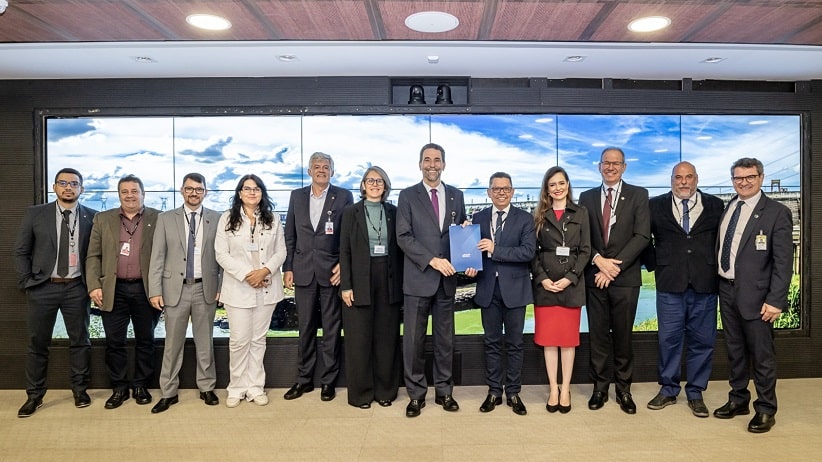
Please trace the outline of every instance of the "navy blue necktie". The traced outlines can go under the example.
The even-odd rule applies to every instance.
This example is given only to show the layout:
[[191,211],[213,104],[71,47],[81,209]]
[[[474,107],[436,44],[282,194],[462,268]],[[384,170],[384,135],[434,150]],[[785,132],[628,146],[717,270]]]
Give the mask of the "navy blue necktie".
[[720,261],[722,270],[726,273],[730,268],[730,255],[733,238],[740,214],[744,201],[738,201],[735,209],[728,223],[727,229],[723,239],[721,259]]
[[689,210],[688,199],[682,199],[682,227],[685,233],[688,234],[690,230],[689,223]]
[[504,221],[503,220],[504,211],[497,211],[497,215],[498,215],[495,228],[494,235],[493,237],[494,243],[498,242],[500,231],[501,233],[502,226]]

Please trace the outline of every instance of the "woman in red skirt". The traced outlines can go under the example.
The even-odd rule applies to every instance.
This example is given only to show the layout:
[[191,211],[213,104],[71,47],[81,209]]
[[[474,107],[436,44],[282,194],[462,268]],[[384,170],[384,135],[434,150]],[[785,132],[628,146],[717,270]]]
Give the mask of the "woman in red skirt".
[[[549,169],[544,176],[538,204],[534,212],[537,235],[537,253],[532,263],[535,306],[535,343],[544,347],[544,354],[549,384],[549,396],[546,408],[549,412],[567,413],[571,409],[570,386],[576,348],[579,344],[579,332],[581,307],[585,302],[584,270],[591,256],[590,231],[587,210],[573,202],[571,184],[567,173],[563,168],[556,166]],[[562,362],[562,387],[558,382],[558,363]]]

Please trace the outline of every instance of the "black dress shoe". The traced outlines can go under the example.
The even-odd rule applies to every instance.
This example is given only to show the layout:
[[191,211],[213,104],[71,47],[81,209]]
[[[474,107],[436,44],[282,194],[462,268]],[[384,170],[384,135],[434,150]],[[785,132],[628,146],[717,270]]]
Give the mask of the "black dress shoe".
[[422,408],[425,407],[425,399],[411,399],[409,403],[406,408],[406,417],[415,417],[419,416]]
[[377,400],[378,404],[383,407],[388,407],[392,405],[392,400]]
[[296,383],[284,394],[284,399],[289,400],[296,399],[300,397],[305,393],[311,392],[314,388],[313,384],[306,384]]
[[155,406],[151,409],[151,413],[155,414],[163,412],[167,410],[171,405],[179,403],[177,394],[176,395],[170,398],[161,398]]
[[480,412],[486,413],[494,410],[497,405],[501,405],[502,401],[501,397],[488,394],[486,398],[479,408]]
[[115,409],[119,407],[125,401],[129,399],[129,391],[126,389],[120,389],[118,390],[114,390],[113,394],[110,397],[105,403],[104,407],[107,409]]
[[371,408],[371,404],[369,403],[365,403],[357,405],[358,404],[353,404],[349,403],[353,406],[362,409],[369,409]]
[[334,399],[336,395],[335,388],[333,385],[323,384],[321,391],[321,401],[330,401]]
[[637,409],[635,404],[630,393],[628,392],[616,392],[616,400],[619,404],[622,411],[628,414],[635,414]]
[[43,402],[41,398],[29,398],[19,410],[18,413],[18,418],[24,418],[29,417],[34,414],[36,410],[43,406]]
[[588,406],[590,410],[597,410],[603,407],[605,402],[609,400],[607,393],[604,392],[594,391],[591,397],[588,402]]
[[449,412],[455,412],[459,410],[459,406],[456,400],[452,397],[453,396],[449,394],[442,396],[437,396],[435,399],[435,404],[442,405],[443,409]]
[[676,396],[668,396],[664,395],[660,392],[647,404],[647,408],[653,410],[660,410],[670,405],[676,404],[677,400]]
[[139,386],[134,388],[133,392],[132,397],[135,398],[137,404],[142,405],[148,404],[152,401],[152,397],[147,388],[142,386]]
[[79,391],[74,391],[73,394],[74,399],[75,407],[80,408],[84,408],[90,406],[91,402],[91,398],[84,389]]
[[507,406],[512,407],[513,412],[518,415],[526,415],[527,413],[526,407],[518,395],[519,394],[513,394],[507,397],[506,402]]
[[760,412],[756,412],[755,415],[749,423],[747,428],[749,432],[756,433],[764,433],[769,431],[775,424],[775,418],[773,415],[765,414]]
[[749,406],[749,402],[740,403],[736,403],[729,401],[724,405],[713,412],[713,413],[716,418],[725,419],[730,419],[738,415],[748,415],[750,412]]
[[688,405],[694,415],[701,418],[705,418],[709,417],[709,412],[707,407],[702,399],[695,399],[691,400],[688,400]]
[[219,399],[212,389],[212,391],[200,392],[198,397],[206,403],[204,404],[211,406],[219,404]]

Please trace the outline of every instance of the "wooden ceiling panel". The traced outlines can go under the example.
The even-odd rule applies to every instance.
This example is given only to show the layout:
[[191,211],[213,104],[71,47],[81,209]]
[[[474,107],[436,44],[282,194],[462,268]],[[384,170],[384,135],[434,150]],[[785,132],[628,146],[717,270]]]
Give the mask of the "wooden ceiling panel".
[[[701,2],[690,2],[683,4],[670,2],[657,4],[651,4],[641,1],[634,1],[630,2],[618,2],[608,16],[592,33],[589,40],[598,41],[631,42],[678,42],[688,35],[690,31],[715,12],[719,8],[714,1],[709,4]],[[672,20],[671,26],[659,31],[646,33],[639,33],[628,30],[628,25],[631,21],[648,16],[666,16]]]
[[556,3],[538,2],[527,2],[512,0],[500,2],[491,32],[490,40],[545,41],[571,41],[578,40],[581,34],[602,8],[602,2],[560,2]]
[[815,10],[800,4],[795,6],[791,5],[786,5],[776,8],[758,5],[733,5],[710,27],[705,29],[700,33],[694,35],[693,41],[702,42],[733,43],[737,42],[746,43],[792,43],[783,41],[783,37],[793,37],[795,31],[808,23],[814,16],[814,11],[818,23],[822,9],[818,4]]
[[283,39],[302,40],[375,40],[375,34],[369,20],[364,1],[360,0],[341,0],[293,1],[266,1],[256,2],[257,6],[269,22],[273,24],[280,32]]
[[[220,0],[130,0],[129,2],[149,17],[163,30],[167,31],[167,40],[270,40],[274,38],[271,33],[259,19],[253,10],[249,9],[243,1]],[[191,26],[185,20],[190,14],[212,14],[226,18],[232,23],[232,27],[224,31],[208,31]]]
[[[378,1],[379,10],[383,20],[387,39],[392,40],[476,40],[481,22],[485,5],[485,1],[455,1],[451,2],[386,0],[388,1]],[[440,11],[454,15],[460,20],[457,28],[451,31],[440,33],[423,33],[414,31],[405,26],[405,19],[412,14],[427,11]]]

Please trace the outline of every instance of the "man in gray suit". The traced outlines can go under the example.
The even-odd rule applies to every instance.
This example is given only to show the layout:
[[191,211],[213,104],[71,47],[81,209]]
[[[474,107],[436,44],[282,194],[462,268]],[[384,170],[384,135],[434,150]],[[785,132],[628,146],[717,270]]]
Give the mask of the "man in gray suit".
[[166,335],[162,366],[159,381],[162,397],[152,409],[152,413],[162,413],[178,401],[179,372],[182,364],[188,324],[191,319],[197,361],[196,379],[201,399],[208,405],[216,405],[220,402],[214,391],[216,384],[216,374],[213,344],[213,328],[220,283],[220,269],[216,260],[214,242],[220,213],[203,207],[202,203],[207,193],[205,177],[198,173],[190,173],[184,176],[180,191],[184,201],[184,206],[159,214],[153,240],[149,278],[149,295],[151,305],[156,309],[165,311]]
[[406,417],[417,417],[424,406],[427,387],[425,372],[424,346],[429,314],[433,316],[434,368],[435,403],[452,413],[460,408],[452,395],[453,385],[452,373],[454,330],[454,304],[457,281],[455,269],[450,261],[450,247],[449,226],[462,224],[466,218],[462,191],[441,182],[441,175],[445,167],[445,153],[441,146],[431,143],[423,146],[420,152],[419,167],[423,175],[423,181],[402,191],[398,197],[397,232],[398,244],[405,254],[404,265],[404,322],[403,349],[405,382],[410,401],[406,409]]
[[26,362],[27,400],[18,412],[18,418],[30,417],[43,403],[42,399],[45,394],[49,351],[58,310],[61,312],[69,339],[69,352],[71,371],[71,383],[76,408],[88,407],[92,401],[86,391],[90,379],[89,299],[82,277],[85,270],[85,260],[93,218],[96,211],[80,205],[78,200],[84,189],[82,176],[76,169],[64,168],[56,174],[53,189],[57,199],[53,202],[34,206],[27,209],[17,237],[14,253],[15,268],[18,274],[18,287],[28,295],[27,323],[30,339]]

